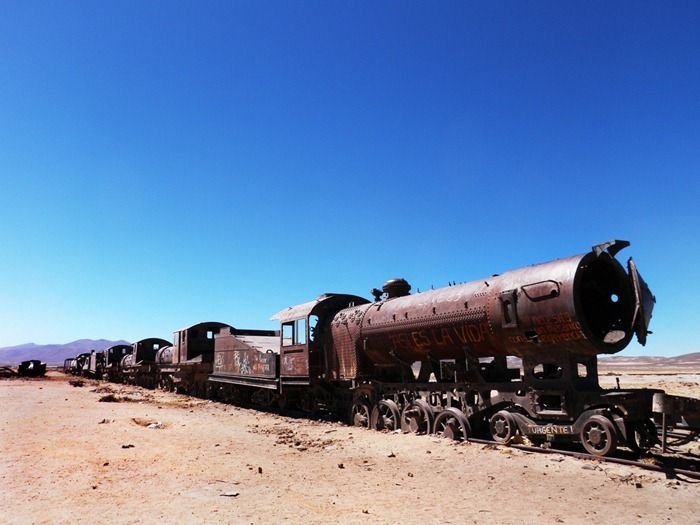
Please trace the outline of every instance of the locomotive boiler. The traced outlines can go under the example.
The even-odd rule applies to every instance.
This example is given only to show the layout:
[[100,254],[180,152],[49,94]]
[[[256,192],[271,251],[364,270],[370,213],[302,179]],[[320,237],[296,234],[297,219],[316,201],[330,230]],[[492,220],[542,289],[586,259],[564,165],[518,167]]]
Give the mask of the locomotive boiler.
[[425,363],[449,360],[463,361],[468,358],[511,356],[526,358],[549,354],[583,356],[616,353],[626,347],[635,333],[640,343],[645,345],[648,326],[655,299],[630,258],[626,272],[614,255],[630,243],[623,241],[613,241],[596,247],[586,254],[514,270],[480,280],[410,295],[410,286],[404,279],[393,279],[385,284],[382,293],[374,289],[375,302],[340,311],[332,321],[333,338],[340,363],[340,376],[350,378],[374,375],[377,368],[393,368],[416,362]]

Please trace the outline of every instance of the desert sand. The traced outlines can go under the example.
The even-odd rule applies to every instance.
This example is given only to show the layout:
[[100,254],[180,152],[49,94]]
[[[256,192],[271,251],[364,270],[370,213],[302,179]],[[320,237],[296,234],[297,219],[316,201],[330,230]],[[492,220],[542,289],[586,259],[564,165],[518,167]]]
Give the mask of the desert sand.
[[[291,523],[404,524],[643,523],[700,523],[700,483],[619,465],[552,455],[543,455],[487,445],[451,442],[433,437],[376,432],[334,423],[284,417],[164,392],[91,381],[75,388],[63,374],[53,372],[45,379],[0,381],[0,522],[12,524],[104,523],[109,524],[194,523],[268,524]],[[700,397],[699,376],[623,377],[620,381],[627,387],[663,383],[669,392]],[[99,401],[104,397],[121,402]]]

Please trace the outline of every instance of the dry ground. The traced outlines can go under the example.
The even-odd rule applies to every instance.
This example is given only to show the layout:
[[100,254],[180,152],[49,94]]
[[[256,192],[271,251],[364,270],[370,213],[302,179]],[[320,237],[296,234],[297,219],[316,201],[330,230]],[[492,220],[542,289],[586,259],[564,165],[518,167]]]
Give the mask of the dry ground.
[[[457,444],[424,436],[382,433],[335,424],[292,419],[176,395],[89,381],[82,387],[72,387],[64,376],[54,373],[44,380],[0,380],[0,523],[58,524],[63,523],[242,523],[454,524],[593,523],[700,523],[700,483],[669,479],[662,475],[621,466],[474,444]],[[697,374],[677,379],[665,374],[660,378],[670,392],[700,397]],[[659,378],[621,377],[622,387],[646,381],[657,387]],[[123,402],[98,402],[111,393]]]

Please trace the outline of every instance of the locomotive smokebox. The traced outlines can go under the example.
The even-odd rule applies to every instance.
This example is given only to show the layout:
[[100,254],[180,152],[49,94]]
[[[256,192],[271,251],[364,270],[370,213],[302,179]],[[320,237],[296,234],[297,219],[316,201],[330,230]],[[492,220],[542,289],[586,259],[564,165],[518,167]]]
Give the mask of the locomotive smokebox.
[[386,299],[391,299],[405,296],[409,295],[411,289],[411,285],[403,278],[394,278],[385,282],[381,290],[386,294]]

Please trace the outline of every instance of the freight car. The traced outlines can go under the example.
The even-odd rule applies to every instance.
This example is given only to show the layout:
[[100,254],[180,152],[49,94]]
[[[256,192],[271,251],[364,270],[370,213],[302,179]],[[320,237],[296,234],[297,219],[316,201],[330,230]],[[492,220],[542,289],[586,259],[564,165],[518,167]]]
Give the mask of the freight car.
[[[675,417],[688,428],[700,430],[700,401],[666,396],[656,390],[604,390],[598,384],[597,355],[619,353],[635,337],[644,345],[655,299],[630,258],[625,269],[614,256],[630,243],[620,240],[597,245],[585,254],[510,271],[481,280],[410,295],[410,286],[404,279],[391,279],[381,290],[373,290],[373,302],[354,295],[325,294],[312,301],[283,310],[273,318],[280,321],[279,352],[258,344],[217,352],[212,383],[227,383],[227,397],[249,399],[256,397],[285,406],[295,404],[308,409],[324,409],[347,415],[353,425],[372,428],[436,434],[462,440],[474,434],[488,433],[498,442],[509,442],[519,433],[536,442],[565,440],[579,442],[592,454],[608,455],[620,444],[639,450],[657,443],[654,406],[683,407]],[[263,372],[247,363],[269,363]]]

